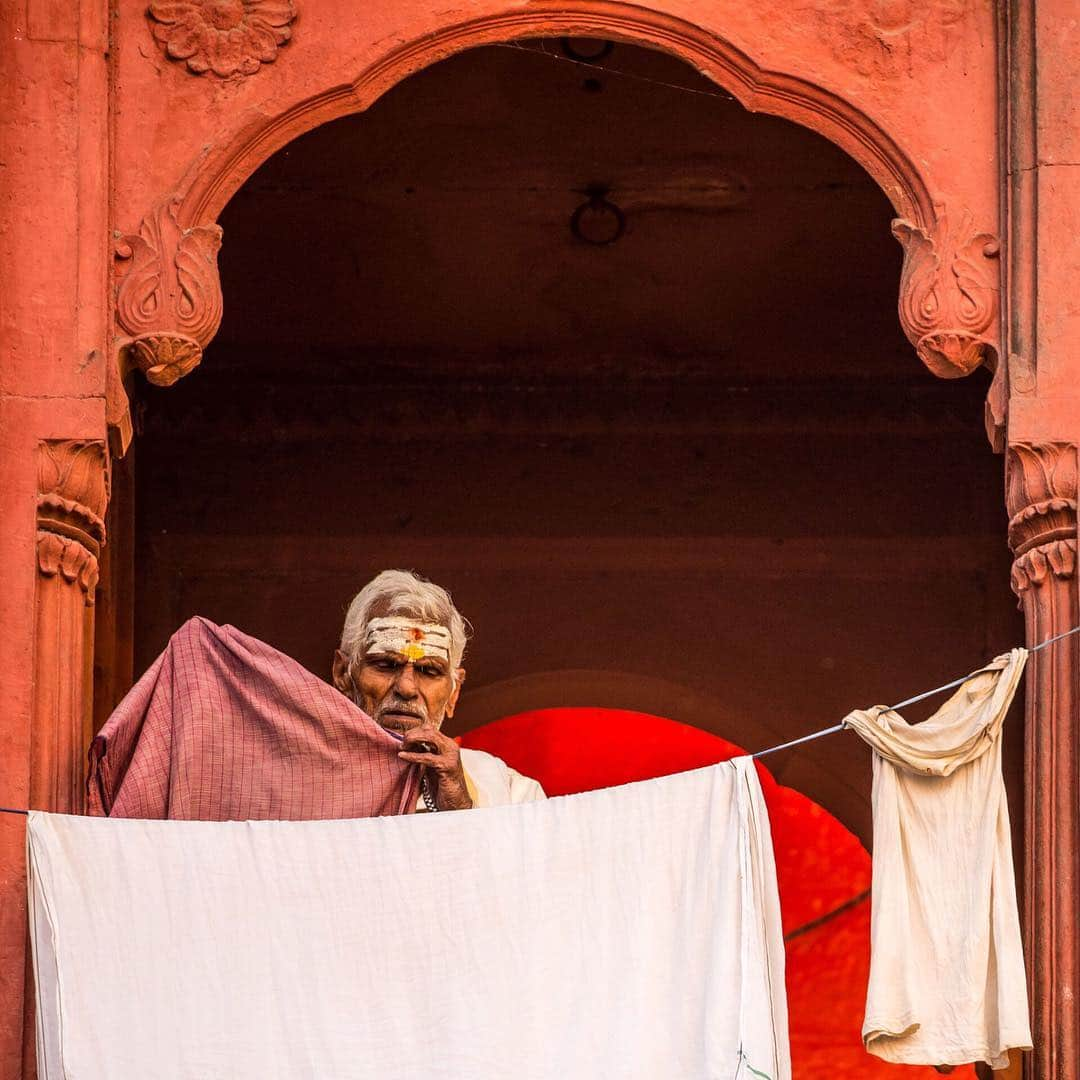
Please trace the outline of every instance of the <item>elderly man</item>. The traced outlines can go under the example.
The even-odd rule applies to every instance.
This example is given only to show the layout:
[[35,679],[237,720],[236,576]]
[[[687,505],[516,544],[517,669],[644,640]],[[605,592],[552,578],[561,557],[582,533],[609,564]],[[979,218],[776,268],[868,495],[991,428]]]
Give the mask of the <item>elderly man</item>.
[[545,799],[541,786],[488,753],[461,748],[440,730],[445,718],[453,716],[466,674],[461,664],[466,642],[466,624],[445,589],[406,570],[383,570],[352,599],[332,668],[332,683],[381,726],[402,740],[400,759],[423,766],[419,811],[453,810]]
[[381,573],[352,600],[333,668],[333,688],[274,647],[234,628],[196,616],[186,621],[109,718],[91,745],[87,803],[91,813],[127,817],[215,820],[315,819],[377,816],[523,802],[545,798],[541,787],[489,754],[461,749],[439,730],[445,718],[453,714],[464,678],[465,623],[445,590],[408,572],[391,570]]

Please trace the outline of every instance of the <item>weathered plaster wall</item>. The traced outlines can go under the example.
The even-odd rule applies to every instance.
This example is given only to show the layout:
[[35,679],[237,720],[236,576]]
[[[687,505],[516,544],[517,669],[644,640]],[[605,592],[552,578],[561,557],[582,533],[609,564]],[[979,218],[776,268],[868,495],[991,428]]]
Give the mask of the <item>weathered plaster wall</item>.
[[1037,380],[1014,384],[1009,419],[1010,439],[1019,442],[1052,436],[1075,444],[1080,438],[1080,385],[1076,361],[1080,329],[1080,123],[1076,117],[1080,84],[1075,58],[1080,51],[1080,19],[1069,1],[1043,0],[1037,4],[1021,5],[1023,24],[1015,33],[1020,40],[1011,60],[1014,82],[1036,114],[1034,124],[1023,113],[1015,120],[1008,174],[1011,202],[1015,210],[1013,245],[1018,268],[1015,279],[1025,289],[1015,302],[1012,350],[1022,359],[1037,358]]

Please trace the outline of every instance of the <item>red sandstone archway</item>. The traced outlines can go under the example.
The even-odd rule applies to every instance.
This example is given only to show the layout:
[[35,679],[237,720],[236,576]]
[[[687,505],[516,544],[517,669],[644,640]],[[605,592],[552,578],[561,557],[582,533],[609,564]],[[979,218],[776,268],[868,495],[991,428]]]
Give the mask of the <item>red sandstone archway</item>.
[[[799,77],[762,69],[743,53],[686,22],[619,4],[590,3],[584,12],[567,11],[565,5],[547,5],[450,26],[403,44],[396,42],[350,84],[322,91],[278,115],[264,115],[246,125],[230,140],[212,149],[188,186],[167,197],[154,217],[158,234],[166,236],[175,225],[177,252],[187,242],[205,268],[212,265],[218,239],[214,222],[231,195],[264,160],[300,134],[330,120],[366,108],[405,77],[449,55],[477,45],[549,34],[598,35],[649,46],[677,55],[733,93],[748,110],[768,112],[802,124],[837,143],[868,170],[904,219],[895,229],[907,252],[901,303],[902,323],[926,363],[939,375],[965,374],[993,353],[995,305],[996,247],[990,234],[974,232],[966,221],[957,235],[950,232],[917,168],[882,128],[840,98]],[[178,334],[140,325],[129,282],[139,284],[139,246],[131,243],[135,273],[121,280],[119,307],[123,327],[133,334],[129,350],[145,371],[168,383],[199,361],[194,349],[179,367],[168,353],[184,338],[201,350],[217,330],[222,302],[216,276],[204,273],[199,288],[187,292],[203,298]],[[972,298],[952,294],[951,266],[961,252],[968,258],[979,281],[973,308],[960,319],[956,311]]]
[[[966,207],[954,210],[952,221],[934,198],[916,163],[872,117],[801,72],[765,69],[717,33],[657,10],[598,0],[577,4],[545,2],[448,23],[437,18],[425,32],[375,41],[359,74],[346,84],[320,85],[318,74],[309,79],[314,93],[293,104],[266,102],[256,114],[246,116],[203,152],[174,190],[160,193],[137,233],[120,238],[117,247],[121,270],[116,305],[117,345],[128,366],[140,368],[152,382],[167,386],[196,366],[221,322],[222,300],[215,261],[222,234],[214,222],[232,193],[274,152],[304,132],[337,117],[364,110],[397,82],[438,60],[471,47],[541,36],[597,36],[640,44],[677,56],[732,93],[748,110],[766,112],[803,125],[833,141],[867,169],[899,213],[892,230],[906,251],[899,308],[900,322],[923,362],[936,374],[949,378],[966,375],[984,362],[996,363],[999,274],[996,230],[979,227]],[[112,422],[122,444],[130,438],[130,419],[116,414]]]
[[931,195],[915,163],[883,129],[861,110],[798,73],[764,69],[720,36],[655,9],[605,0],[588,0],[575,4],[542,0],[526,8],[453,23],[442,23],[429,33],[409,41],[392,41],[349,85],[329,87],[279,115],[262,118],[244,127],[204,161],[182,199],[178,217],[183,226],[213,223],[232,194],[270,155],[304,132],[330,120],[365,109],[404,78],[446,57],[473,47],[530,38],[567,36],[596,37],[637,44],[673,54],[730,92],[750,111],[775,115],[806,126],[836,143],[858,161],[880,185],[900,215],[921,229],[933,228],[936,213]]

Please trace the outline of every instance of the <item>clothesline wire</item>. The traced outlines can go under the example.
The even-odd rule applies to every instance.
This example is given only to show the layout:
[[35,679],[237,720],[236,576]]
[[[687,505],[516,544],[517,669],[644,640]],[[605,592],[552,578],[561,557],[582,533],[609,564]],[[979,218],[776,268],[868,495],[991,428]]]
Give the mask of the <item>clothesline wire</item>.
[[[808,734],[799,738],[755,752],[751,757],[757,759],[776,752],[794,747],[845,730],[845,724],[841,723]],[[947,683],[904,700],[890,708],[897,710],[922,701],[935,695],[959,687],[977,672],[973,672]],[[1067,637],[1080,632],[1080,624],[1070,629],[1044,640],[1028,650],[1029,653],[1037,652]],[[23,809],[0,807],[0,813],[27,815],[30,811]]]
[[612,75],[621,78],[671,89],[698,96],[718,98],[728,101],[736,101],[735,96],[722,90],[705,90],[647,77],[620,69],[605,66],[598,62],[577,59],[552,53],[541,47],[532,47],[508,43],[497,43],[496,47],[537,55],[541,55],[553,61],[592,70],[595,74]]
[[871,898],[871,889],[867,888],[839,904],[828,912],[814,918],[807,922],[784,934],[785,944],[816,929],[867,900]]
[[[751,756],[755,760],[770,754],[797,746],[845,730],[845,726],[842,722],[790,741],[758,751]],[[915,704],[940,693],[959,687],[977,672],[972,672],[966,675],[897,703],[890,708],[894,711]],[[1080,624],[1070,629],[1044,640],[1028,650],[1029,653],[1037,652],[1044,648],[1080,631]]]

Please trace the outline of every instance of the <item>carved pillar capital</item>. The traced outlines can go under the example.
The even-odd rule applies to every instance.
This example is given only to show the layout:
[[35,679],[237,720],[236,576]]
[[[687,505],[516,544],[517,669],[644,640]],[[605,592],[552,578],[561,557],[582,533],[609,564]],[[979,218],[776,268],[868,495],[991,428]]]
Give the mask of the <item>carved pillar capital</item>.
[[1008,447],[1006,462],[1006,500],[1009,513],[1008,540],[1015,557],[1012,575],[1012,587],[1018,595],[1052,577],[1060,579],[1074,578],[1076,571],[1077,541],[1077,477],[1078,447],[1071,443],[1016,443]]
[[105,442],[93,440],[48,440],[39,444],[38,457],[37,535],[38,570],[45,577],[59,576],[69,583],[77,583],[83,592],[86,604],[93,604],[98,575],[98,558],[105,539],[104,515],[109,495],[109,458]]
[[132,365],[140,369],[152,384],[170,386],[200,363],[203,350],[216,333],[222,317],[222,298],[217,262],[223,232],[217,224],[182,228],[177,219],[178,196],[171,196],[162,201],[142,222],[137,234],[119,236],[116,247],[117,278],[116,321],[122,336],[117,344]]
[[953,378],[965,376],[998,353],[999,263],[1000,244],[994,233],[974,230],[969,213],[964,213],[956,229],[951,231],[943,208],[939,206],[937,219],[927,230],[900,218],[892,223],[892,232],[905,250],[900,290],[899,315],[902,327],[924,364],[938,377]]

